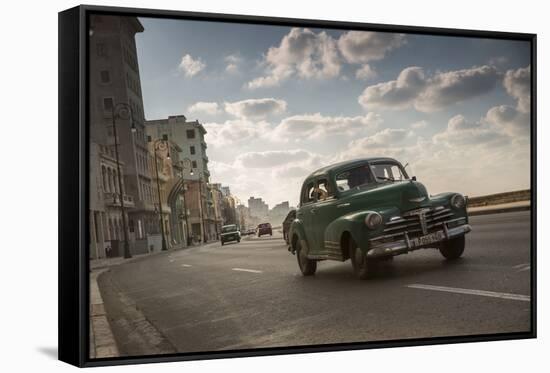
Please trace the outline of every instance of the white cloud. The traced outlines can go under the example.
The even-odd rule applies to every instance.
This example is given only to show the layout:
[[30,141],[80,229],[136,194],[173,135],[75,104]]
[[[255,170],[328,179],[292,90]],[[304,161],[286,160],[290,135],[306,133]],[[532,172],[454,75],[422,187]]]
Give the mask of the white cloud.
[[235,145],[247,143],[262,136],[265,132],[269,130],[269,124],[262,121],[258,122],[254,122],[244,119],[237,119],[235,120],[229,120],[222,123],[214,123],[216,122],[205,123],[204,126],[207,131],[206,138],[206,142],[214,147],[221,147],[227,145]]
[[406,68],[400,72],[396,80],[381,83],[367,87],[357,101],[365,108],[385,108],[400,109],[409,107],[424,89],[426,84],[426,79],[422,68],[413,66]]
[[439,110],[452,104],[470,99],[486,93],[493,89],[500,78],[500,75],[495,67],[486,65],[484,66],[435,74],[428,82],[426,88],[418,98],[415,103],[415,107],[419,110],[428,112]]
[[405,35],[401,34],[378,32],[351,31],[341,35],[338,41],[338,46],[340,51],[347,62],[355,64],[360,64],[383,59],[387,52],[399,47],[405,43]]
[[190,108],[187,109],[187,110],[189,114],[204,114],[212,116],[216,115],[220,113],[220,109],[217,103],[215,102],[198,102],[188,107]]
[[297,115],[285,118],[279,123],[271,135],[273,139],[280,141],[291,141],[295,139],[300,139],[311,138],[316,139],[335,134],[345,134],[349,135],[363,131],[373,130],[383,121],[380,115],[371,112],[364,116],[347,117],[341,116],[336,117],[328,116],[324,116],[319,113],[311,114]]
[[378,74],[371,68],[369,64],[364,64],[362,67],[357,70],[356,71],[356,78],[358,79],[365,80],[369,80],[375,78]]
[[195,59],[189,54],[185,54],[182,58],[178,68],[183,72],[186,77],[192,77],[196,75],[203,70],[206,66],[206,64],[202,62],[199,58]]
[[516,108],[506,105],[502,105],[491,108],[486,115],[486,121],[500,127],[503,131],[512,136],[525,136],[529,135],[530,127],[530,116],[528,112],[527,113],[516,109]]
[[346,149],[340,152],[335,159],[340,161],[366,157],[383,156],[395,158],[404,164],[409,163],[408,174],[417,176],[419,181],[425,184],[431,194],[449,191],[456,191],[472,196],[526,188],[529,184],[529,146],[527,137],[512,136],[504,128],[489,121],[489,114],[474,122],[461,115],[450,118],[445,129],[430,138],[419,137],[405,130],[398,131],[386,129],[374,135],[350,141]]
[[226,63],[226,67],[225,70],[226,72],[231,74],[235,74],[239,73],[239,66],[242,61],[242,59],[239,55],[233,54],[225,57],[224,59]]
[[367,87],[357,101],[364,107],[370,109],[402,109],[414,106],[418,111],[429,112],[436,111],[448,106],[485,94],[494,88],[500,76],[497,70],[492,66],[483,66],[467,69],[444,72],[438,72],[428,78],[421,67],[409,67],[403,70],[395,80],[381,83]]
[[281,114],[285,112],[287,107],[286,101],[273,98],[263,98],[259,99],[250,99],[229,103],[231,102],[225,102],[225,111],[230,114],[240,118],[255,119],[260,119],[268,116]]
[[422,129],[427,127],[428,126],[428,122],[425,120],[420,120],[422,121],[415,122],[411,124],[411,128],[416,129]]
[[247,152],[239,155],[231,161],[221,162],[209,162],[212,173],[213,181],[221,180],[231,187],[232,193],[236,195],[246,204],[246,200],[251,196],[261,197],[270,204],[270,207],[282,201],[289,201],[293,205],[297,204],[301,184],[306,176],[316,169],[329,162],[318,154],[301,149],[279,150]]
[[280,150],[274,151],[250,152],[239,155],[236,159],[236,164],[238,164],[245,168],[271,168],[279,166],[287,165],[296,161],[301,162],[305,159],[308,159],[312,157],[311,153],[307,151],[298,149],[299,150]]
[[510,143],[509,137],[498,128],[486,122],[483,118],[478,121],[472,121],[468,120],[462,115],[457,115],[449,119],[446,130],[433,136],[433,140],[435,144],[445,145],[449,147],[467,149],[465,148],[481,145],[485,147],[490,146],[497,146]]
[[531,75],[530,66],[529,66],[515,70],[508,70],[505,75],[503,84],[507,92],[518,101],[517,109],[522,112],[526,113],[530,111],[530,94],[531,82],[530,84]]
[[336,41],[325,32],[315,33],[309,29],[293,28],[281,41],[279,46],[269,48],[265,56],[263,61],[266,66],[267,74],[251,81],[247,84],[248,88],[253,89],[267,87],[277,86],[283,81],[293,76],[306,79],[324,79],[337,77],[340,72],[340,63]]
[[385,147],[394,147],[400,143],[408,137],[412,136],[412,132],[402,129],[397,129],[387,128],[370,136],[365,137],[360,139],[354,140],[350,143],[350,148],[356,148],[365,149]]

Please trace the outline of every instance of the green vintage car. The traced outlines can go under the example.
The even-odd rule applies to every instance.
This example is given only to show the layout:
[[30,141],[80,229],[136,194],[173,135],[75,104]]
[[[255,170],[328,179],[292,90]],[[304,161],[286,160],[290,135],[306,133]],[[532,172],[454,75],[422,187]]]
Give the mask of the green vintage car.
[[306,276],[315,274],[318,261],[328,259],[342,261],[351,260],[354,271],[361,280],[367,278],[376,270],[378,262],[422,248],[437,248],[446,259],[452,260],[461,257],[465,246],[465,234],[471,230],[468,220],[465,197],[458,193],[446,193],[430,196],[422,183],[416,181],[416,177],[410,178],[402,164],[391,158],[367,158],[339,163],[319,169],[305,179],[300,195],[300,203],[295,220],[291,224],[289,234],[291,245],[289,250],[296,255],[301,272]]
[[240,232],[239,231],[237,225],[233,224],[229,224],[231,225],[226,225],[222,226],[221,231],[220,239],[222,247],[226,242],[235,241],[240,242],[241,238]]

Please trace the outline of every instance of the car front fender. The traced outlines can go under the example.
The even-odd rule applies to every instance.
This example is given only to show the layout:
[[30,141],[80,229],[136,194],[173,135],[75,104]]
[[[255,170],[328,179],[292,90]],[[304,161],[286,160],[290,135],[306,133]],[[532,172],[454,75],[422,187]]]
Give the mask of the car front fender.
[[302,221],[296,218],[291,224],[289,230],[288,235],[290,246],[290,251],[294,254],[296,250],[296,243],[300,239],[302,247],[307,253],[309,250],[309,246],[307,242],[304,226]]
[[380,233],[384,225],[383,223],[378,230],[371,230],[366,226],[365,221],[366,216],[370,213],[375,212],[381,214],[384,222],[385,222],[391,217],[399,214],[399,209],[395,207],[387,207],[389,208],[372,209],[357,211],[341,216],[330,223],[327,227],[325,233],[325,242],[341,243],[342,238],[346,232],[349,233],[357,245],[365,252],[369,249],[368,244],[370,237]]

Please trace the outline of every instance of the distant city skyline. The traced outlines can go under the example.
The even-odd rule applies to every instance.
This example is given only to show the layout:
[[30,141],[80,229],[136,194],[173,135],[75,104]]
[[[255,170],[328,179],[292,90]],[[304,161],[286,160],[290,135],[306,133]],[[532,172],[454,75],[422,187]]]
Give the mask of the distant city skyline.
[[341,160],[379,155],[395,157],[404,164],[409,163],[408,171],[424,183],[432,194],[453,190],[472,196],[530,188],[530,51],[528,42],[504,40],[313,29],[145,18],[139,18],[146,31],[136,36],[145,113],[149,121],[183,113],[189,120],[197,119],[205,126],[211,180],[228,186],[243,203],[251,196],[260,197],[272,207],[285,200],[296,207],[302,181],[310,173],[321,166]]

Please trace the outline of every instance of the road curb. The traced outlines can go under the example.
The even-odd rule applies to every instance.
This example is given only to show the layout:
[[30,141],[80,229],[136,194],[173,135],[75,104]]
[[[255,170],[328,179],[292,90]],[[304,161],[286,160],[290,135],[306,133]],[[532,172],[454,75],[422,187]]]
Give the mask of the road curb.
[[103,301],[97,280],[98,276],[109,270],[104,268],[90,272],[90,347],[89,354],[90,358],[102,358],[119,357],[120,353],[108,320]]
[[485,215],[494,214],[523,211],[527,211],[531,210],[531,206],[515,206],[513,207],[501,207],[489,208],[481,210],[468,211],[468,215],[471,216]]

